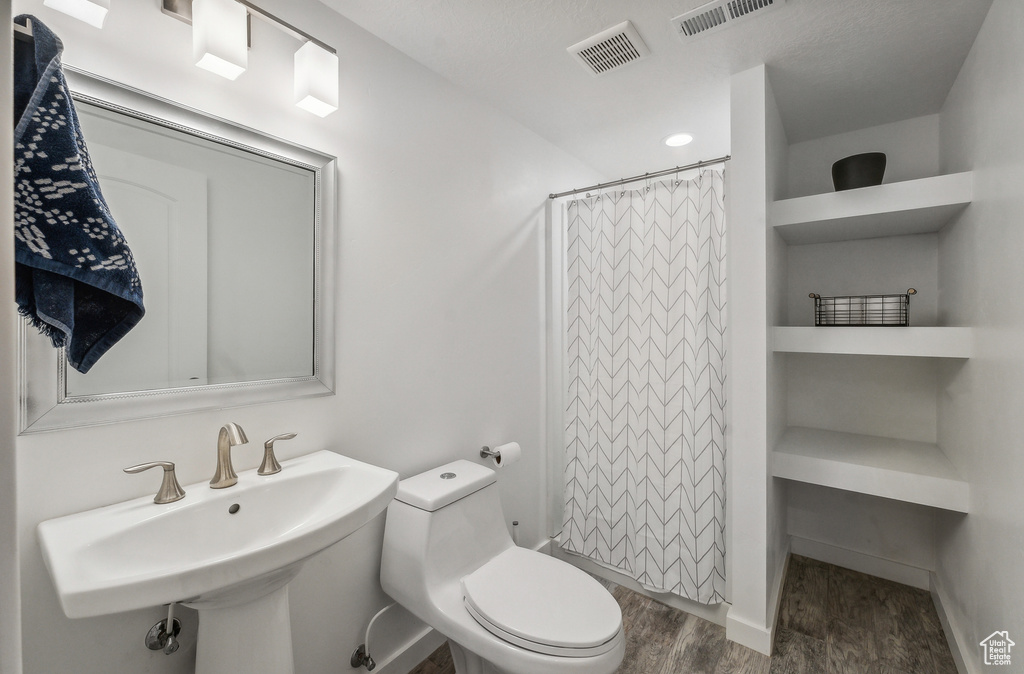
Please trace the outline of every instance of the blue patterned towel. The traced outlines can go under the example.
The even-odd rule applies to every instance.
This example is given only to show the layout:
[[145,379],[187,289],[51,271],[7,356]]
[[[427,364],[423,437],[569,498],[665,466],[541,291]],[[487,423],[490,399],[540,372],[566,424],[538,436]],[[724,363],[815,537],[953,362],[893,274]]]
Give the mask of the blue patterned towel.
[[83,374],[144,316],[142,288],[131,251],[109,212],[90,160],[59,59],[64,45],[43,23],[29,15],[20,15],[14,20],[24,26],[31,19],[34,42],[15,41],[14,59],[16,295],[19,311],[58,347],[65,347],[69,364]]

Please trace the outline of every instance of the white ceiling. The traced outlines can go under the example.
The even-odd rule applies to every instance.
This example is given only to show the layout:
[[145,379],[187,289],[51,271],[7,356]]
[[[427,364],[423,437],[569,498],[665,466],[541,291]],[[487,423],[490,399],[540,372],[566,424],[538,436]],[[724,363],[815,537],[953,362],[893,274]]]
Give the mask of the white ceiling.
[[[725,154],[729,149],[729,75],[765,62],[790,143],[938,112],[990,7],[991,0],[788,0],[784,6],[686,43],[679,39],[669,19],[704,4],[707,0],[320,0],[327,5],[432,70],[483,99],[611,178],[656,170]],[[590,74],[566,52],[566,48],[628,18],[653,52],[649,57],[598,77]],[[685,148],[666,148],[661,139],[676,131],[690,132],[696,140]]]

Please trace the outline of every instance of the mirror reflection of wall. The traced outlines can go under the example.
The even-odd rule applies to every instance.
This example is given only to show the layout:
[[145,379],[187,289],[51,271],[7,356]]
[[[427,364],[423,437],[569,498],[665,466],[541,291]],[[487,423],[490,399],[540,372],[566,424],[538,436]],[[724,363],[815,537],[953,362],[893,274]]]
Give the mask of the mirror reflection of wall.
[[314,320],[315,176],[312,170],[80,101],[76,103],[82,127],[104,195],[135,256],[145,292],[146,317],[86,375],[72,371],[67,372],[67,396],[79,396],[310,376],[313,372]]

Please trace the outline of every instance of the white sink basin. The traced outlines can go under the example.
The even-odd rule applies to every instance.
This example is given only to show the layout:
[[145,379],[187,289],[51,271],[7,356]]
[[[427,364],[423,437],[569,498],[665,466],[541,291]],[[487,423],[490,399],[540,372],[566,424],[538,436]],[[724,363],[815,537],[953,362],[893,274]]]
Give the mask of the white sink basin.
[[397,491],[398,474],[330,452],[321,451],[282,463],[282,473],[259,477],[254,470],[242,472],[235,487],[213,490],[205,481],[186,487],[184,500],[157,506],[149,496],[44,522],[37,527],[43,554],[65,613],[72,618],[95,616],[183,601],[196,607],[238,605],[284,586],[299,570],[303,561],[354,532],[384,510]]

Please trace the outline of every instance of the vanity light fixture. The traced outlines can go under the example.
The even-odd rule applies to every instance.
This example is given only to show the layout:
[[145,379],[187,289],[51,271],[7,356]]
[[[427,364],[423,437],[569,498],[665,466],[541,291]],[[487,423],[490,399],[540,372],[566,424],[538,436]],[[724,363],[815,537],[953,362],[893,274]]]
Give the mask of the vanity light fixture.
[[337,54],[328,50],[312,41],[307,41],[294,55],[294,84],[295,102],[297,106],[321,117],[325,117],[338,109],[339,96],[338,87],[339,63]]
[[101,28],[109,8],[110,0],[44,0],[43,5],[76,18],[97,28]]
[[[193,40],[196,65],[235,80],[245,69],[248,44],[248,18],[254,15],[304,43],[294,54],[294,101],[297,106],[323,118],[338,109],[339,99],[338,85],[339,65],[337,51],[333,48],[246,0],[162,0],[162,12],[193,25]],[[71,0],[46,0],[67,2]]]
[[682,133],[677,133],[669,136],[664,139],[665,146],[674,147],[680,147],[689,144],[694,139],[690,134]]
[[248,42],[247,12],[245,7],[234,0],[194,0],[192,4],[192,20],[193,54],[195,65],[234,81],[246,69]]

